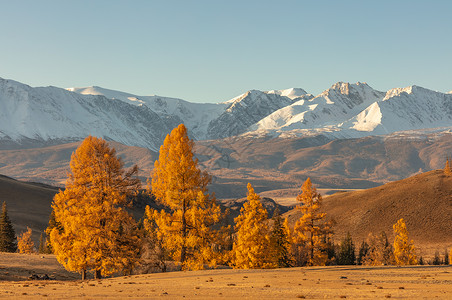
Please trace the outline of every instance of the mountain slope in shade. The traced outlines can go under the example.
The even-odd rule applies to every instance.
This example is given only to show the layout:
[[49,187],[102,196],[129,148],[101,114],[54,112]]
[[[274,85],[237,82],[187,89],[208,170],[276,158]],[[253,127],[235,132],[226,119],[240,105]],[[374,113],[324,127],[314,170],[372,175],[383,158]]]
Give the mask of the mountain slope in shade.
[[[324,198],[324,210],[330,218],[337,220],[334,230],[338,240],[350,232],[357,245],[371,233],[378,234],[383,230],[387,233],[389,240],[393,239],[392,225],[402,218],[406,221],[408,230],[416,245],[438,245],[431,250],[451,249],[452,245],[452,235],[450,234],[452,221],[452,176],[445,176],[443,170],[435,170],[405,179],[362,191],[346,192],[338,193]],[[301,215],[298,211],[294,210],[284,215],[289,217],[289,221],[293,224]]]
[[169,117],[161,116],[145,106],[134,106],[119,100],[114,100],[98,95],[82,95],[64,90],[60,88],[48,87],[33,88],[15,81],[0,79],[0,139],[14,141],[19,143],[23,140],[50,141],[60,140],[65,141],[75,141],[83,139],[88,135],[93,135],[120,142],[125,144],[146,147],[157,150],[168,132],[180,122]]
[[[305,90],[300,90],[296,93],[282,91],[278,93],[274,91],[268,92],[263,92],[255,90],[251,90],[244,94],[229,101],[225,102],[229,105],[225,111],[217,118],[210,122],[207,137],[211,139],[228,137],[238,135],[248,131],[250,126],[258,122],[263,118],[278,110],[291,104],[301,97],[308,97],[304,91]],[[282,95],[287,94],[296,97],[292,98]],[[300,96],[297,94],[303,94]]]

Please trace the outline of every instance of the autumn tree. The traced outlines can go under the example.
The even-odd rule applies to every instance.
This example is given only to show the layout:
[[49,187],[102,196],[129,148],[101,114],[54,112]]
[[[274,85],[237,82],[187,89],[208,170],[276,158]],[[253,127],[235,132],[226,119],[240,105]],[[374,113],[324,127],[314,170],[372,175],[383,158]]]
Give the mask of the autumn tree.
[[362,264],[365,265],[379,266],[380,265],[389,265],[394,264],[394,259],[393,248],[388,239],[386,234],[383,230],[379,235],[369,234],[367,242],[369,248],[366,255],[363,259]]
[[347,232],[347,234],[343,240],[342,241],[339,247],[339,251],[337,255],[337,264],[340,265],[354,265],[356,260],[355,250],[355,246],[353,242],[352,238],[349,232]]
[[403,218],[401,218],[393,226],[395,236],[394,245],[394,255],[395,261],[397,265],[413,265],[417,264],[417,259],[415,253],[415,249],[413,240],[409,240],[408,233],[405,222]]
[[19,253],[21,253],[30,254],[34,252],[34,244],[31,238],[32,234],[32,229],[28,227],[27,226],[27,231],[22,233],[20,236],[19,236],[17,245]]
[[240,211],[240,215],[234,219],[236,224],[235,228],[237,233],[237,240],[233,243],[234,263],[234,267],[242,269],[255,269],[272,267],[270,255],[270,242],[269,235],[268,216],[267,212],[262,205],[259,195],[256,194],[251,184],[249,182],[247,186],[248,191],[247,195],[247,199]]
[[446,163],[444,169],[444,174],[447,176],[451,176],[452,174],[452,172],[449,159],[447,157]]
[[55,196],[52,206],[55,219],[49,221],[51,245],[58,260],[67,270],[80,272],[84,280],[87,271],[92,270],[96,279],[132,266],[137,259],[139,248],[139,239],[136,229],[136,223],[126,209],[130,204],[127,196],[135,192],[140,183],[136,177],[137,171],[136,165],[128,171],[124,170],[122,160],[116,156],[116,152],[104,139],[89,136],[81,144],[76,151],[72,154],[70,163],[71,171],[66,182],[66,188]]
[[7,207],[6,206],[6,202],[3,202],[1,215],[0,218],[0,252],[15,252],[17,249],[17,244],[15,232],[10,219],[8,215]]
[[299,264],[304,265],[325,265],[328,257],[326,249],[327,249],[327,241],[332,232],[331,227],[331,223],[326,221],[326,213],[319,211],[321,210],[322,198],[321,196],[312,185],[310,178],[308,178],[302,186],[301,193],[297,196],[297,200],[302,204],[296,208],[301,211],[302,215],[296,223],[294,227],[294,237],[297,248]]
[[212,226],[219,222],[221,212],[214,196],[208,193],[207,187],[211,179],[207,172],[201,171],[198,165],[198,160],[194,156],[193,150],[194,142],[188,137],[186,128],[182,123],[172,131],[165,139],[163,144],[160,148],[159,158],[155,163],[151,182],[148,188],[158,202],[165,206],[165,210],[157,211],[147,208],[145,218],[154,224],[157,240],[173,260],[180,262],[182,269],[203,269],[205,264],[216,265],[215,254],[212,247],[214,236]]
[[284,222],[277,207],[272,218],[273,223],[270,235],[270,250],[272,263],[274,267],[289,267],[293,264],[290,253],[289,230],[287,219],[287,217]]

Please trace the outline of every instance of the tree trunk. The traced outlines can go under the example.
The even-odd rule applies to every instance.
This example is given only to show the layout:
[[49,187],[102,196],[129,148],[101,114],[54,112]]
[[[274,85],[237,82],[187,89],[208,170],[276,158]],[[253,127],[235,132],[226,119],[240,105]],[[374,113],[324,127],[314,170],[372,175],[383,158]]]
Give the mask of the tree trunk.
[[99,269],[97,270],[95,270],[94,275],[94,279],[100,279],[102,278],[101,274],[101,270]]
[[82,282],[84,280],[86,280],[86,270],[82,270],[81,274],[81,278]]
[[185,243],[187,227],[185,214],[186,212],[186,204],[184,199],[183,204],[183,206],[182,211],[183,209],[182,218],[182,230],[181,228],[182,234],[182,240],[181,255],[180,259],[181,265],[183,268],[185,263],[186,257],[186,248]]

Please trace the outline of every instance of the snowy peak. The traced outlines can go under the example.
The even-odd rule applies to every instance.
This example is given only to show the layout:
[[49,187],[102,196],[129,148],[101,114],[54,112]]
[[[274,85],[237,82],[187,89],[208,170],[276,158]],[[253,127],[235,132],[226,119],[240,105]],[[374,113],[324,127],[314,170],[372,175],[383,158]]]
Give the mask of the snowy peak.
[[274,90],[268,91],[265,93],[270,94],[274,94],[282,96],[287,97],[293,100],[294,99],[301,97],[307,94],[307,93],[304,89],[298,88],[289,88],[291,89],[279,90]]
[[225,111],[217,118],[210,122],[208,130],[208,138],[223,138],[240,134],[247,132],[249,130],[250,126],[258,122],[263,118],[280,109],[293,103],[294,100],[288,97],[280,95],[280,93],[271,93],[255,90],[251,90],[240,96],[223,103],[224,104],[228,105]]
[[170,129],[179,124],[171,119],[163,118],[148,108],[134,106],[119,100],[108,99],[99,95],[82,95],[59,88],[53,87],[41,87],[35,88],[12,81],[0,79],[0,138],[16,143],[20,143],[25,140],[34,140],[39,142],[58,141],[77,141],[91,135],[102,137],[108,140],[114,140],[129,145],[146,147],[156,151]]
[[329,89],[317,96],[311,99],[302,99],[273,113],[260,121],[252,128],[256,130],[282,130],[287,131],[297,129],[310,129],[328,126],[334,126],[354,116],[363,110],[368,106],[384,96],[384,93],[372,89],[371,87],[364,83],[351,84],[342,82],[338,82]]
[[339,82],[315,97],[304,90],[299,88],[266,91],[252,90],[223,103],[193,103],[180,99],[157,96],[141,96],[94,86],[90,87],[64,89],[53,87],[40,87],[36,88],[11,80],[0,79],[0,140],[20,142],[24,140],[49,141],[73,141],[82,139],[90,134],[133,146],[139,146],[157,150],[165,137],[174,127],[181,123],[186,125],[192,138],[199,139],[219,139],[244,134],[257,135],[266,134],[286,136],[323,134],[331,138],[344,138],[386,134],[402,130],[413,130],[437,128],[452,128],[452,93],[440,93],[417,86],[392,89],[386,92],[381,92],[373,89],[365,83],[352,83]]

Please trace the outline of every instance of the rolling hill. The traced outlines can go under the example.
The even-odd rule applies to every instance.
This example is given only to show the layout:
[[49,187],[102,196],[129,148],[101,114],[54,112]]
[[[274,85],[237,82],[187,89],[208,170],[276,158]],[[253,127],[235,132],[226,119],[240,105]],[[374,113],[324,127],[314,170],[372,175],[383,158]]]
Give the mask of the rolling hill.
[[[452,176],[445,177],[443,170],[435,170],[366,190],[350,192],[340,192],[324,198],[323,210],[327,213],[329,219],[334,219],[337,223],[334,228],[337,243],[349,231],[357,245],[371,233],[377,234],[384,230],[391,241],[393,233],[392,226],[398,219],[403,218],[406,222],[409,233],[414,242],[425,251],[432,251],[437,250],[441,251],[452,248]],[[289,218],[289,222],[293,224],[301,216],[297,210],[288,211],[284,216]]]

